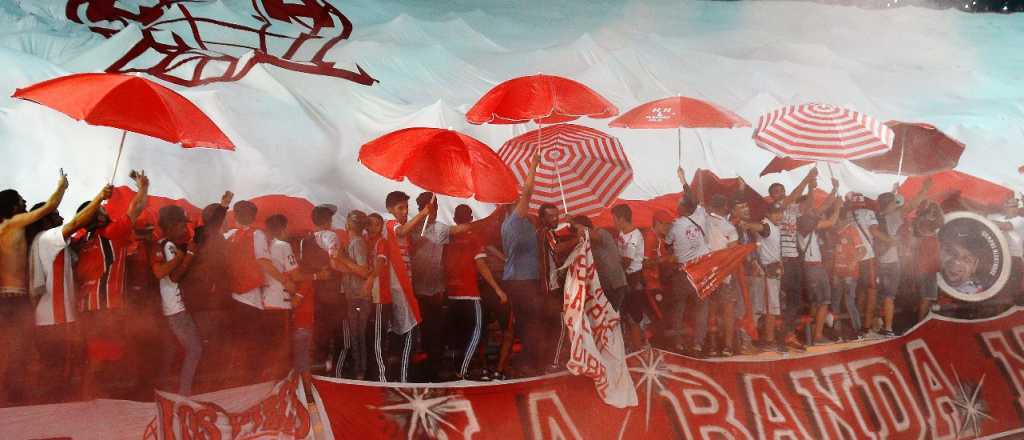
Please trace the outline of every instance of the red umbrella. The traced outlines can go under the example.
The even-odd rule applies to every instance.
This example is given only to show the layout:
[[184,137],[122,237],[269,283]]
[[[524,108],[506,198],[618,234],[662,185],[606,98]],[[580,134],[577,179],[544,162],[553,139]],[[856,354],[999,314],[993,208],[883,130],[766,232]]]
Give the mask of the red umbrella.
[[933,126],[921,123],[907,123],[896,121],[890,121],[885,124],[893,129],[895,137],[893,148],[884,154],[854,161],[859,166],[870,171],[890,174],[918,176],[930,174],[955,168],[965,148],[964,144],[950,137]]
[[758,176],[763,177],[768,174],[792,170],[805,165],[813,164],[815,162],[775,156],[761,172]]
[[578,82],[558,76],[538,74],[507,80],[488,91],[466,114],[467,121],[474,124],[515,124],[533,121],[539,124],[551,124],[571,121],[580,117],[607,118],[619,114],[616,106],[588,87]]
[[518,189],[515,177],[499,156],[488,146],[469,136],[450,130],[434,128],[407,128],[384,135],[362,146],[358,159],[368,168],[385,177],[396,180],[407,178],[415,185],[433,192],[456,197],[474,197],[478,200],[491,203],[510,203],[516,201]]
[[123,133],[115,162],[114,175],[116,173],[126,134],[130,131],[158,138],[169,142],[181,144],[184,148],[199,147],[233,150],[235,146],[214,123],[199,109],[184,97],[167,88],[138,76],[121,74],[97,73],[79,73],[44,81],[16,91],[13,96],[41,104],[61,112],[77,120],[81,120],[91,125],[105,126],[122,129]]
[[884,153],[892,148],[894,135],[891,129],[868,115],[833,105],[811,103],[780,108],[761,116],[753,137],[758,146],[774,153],[778,156],[813,161],[836,161],[860,159]]
[[595,129],[572,124],[558,124],[545,129],[542,134],[531,132],[525,133],[507,141],[498,152],[502,160],[509,165],[518,180],[522,183],[528,173],[530,160],[535,150],[540,147],[540,161],[535,178],[535,189],[530,202],[530,209],[537,209],[542,203],[556,203],[561,199],[566,215],[595,215],[612,202],[632,180],[632,169],[618,139]]
[[952,198],[957,197],[971,201],[976,205],[998,206],[1008,199],[1014,196],[1013,190],[989,181],[961,172],[951,170],[937,173],[927,177],[921,176],[913,176],[906,179],[899,187],[899,192],[905,197],[910,198],[917,194],[925,179],[931,177],[933,184],[926,196],[928,199],[941,204]]
[[611,127],[651,129],[667,129],[676,128],[677,134],[680,163],[682,152],[681,128],[728,128],[749,127],[750,123],[740,116],[728,110],[709,102],[693,98],[681,96],[675,96],[645,103],[634,108],[609,123]]

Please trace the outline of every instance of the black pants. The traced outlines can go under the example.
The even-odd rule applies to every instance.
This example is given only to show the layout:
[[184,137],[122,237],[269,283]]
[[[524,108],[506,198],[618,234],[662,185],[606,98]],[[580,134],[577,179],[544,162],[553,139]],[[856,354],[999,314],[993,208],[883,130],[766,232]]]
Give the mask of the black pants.
[[312,358],[314,365],[321,364],[326,360],[335,357],[343,346],[343,335],[344,321],[347,316],[347,309],[344,296],[341,289],[341,283],[337,280],[323,280],[314,282],[315,295],[314,314],[314,349]]
[[446,334],[445,329],[448,320],[445,312],[446,302],[443,292],[430,296],[423,296],[417,295],[417,300],[420,306],[421,316],[423,320],[420,324],[422,346],[428,357],[422,368],[423,379],[428,382],[435,382],[440,381],[440,374],[444,367]]
[[449,299],[449,305],[450,331],[461,344],[457,346],[461,356],[457,357],[457,371],[460,378],[466,377],[470,362],[480,343],[482,335],[483,317],[481,300],[468,299]]

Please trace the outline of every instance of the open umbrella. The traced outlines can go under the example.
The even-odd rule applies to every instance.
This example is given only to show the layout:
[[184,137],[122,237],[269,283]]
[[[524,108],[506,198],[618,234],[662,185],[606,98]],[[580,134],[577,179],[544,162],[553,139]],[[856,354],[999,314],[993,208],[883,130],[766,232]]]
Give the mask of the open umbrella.
[[927,177],[921,176],[912,176],[906,179],[899,187],[899,193],[908,198],[912,197],[917,194],[926,179],[930,178],[933,184],[925,197],[940,204],[944,203],[954,196],[967,200],[975,205],[982,205],[992,207],[1000,206],[1003,202],[1014,196],[1013,190],[992,182],[961,172],[950,170],[933,174]]
[[[650,129],[676,129],[680,164],[682,153],[682,128],[728,128],[749,127],[750,123],[735,113],[709,102],[693,98],[681,96],[675,96],[652,101],[638,106],[620,116],[609,123],[611,127]],[[695,131],[699,139],[699,132]],[[704,146],[701,140],[702,151]]]
[[519,181],[524,181],[528,173],[530,160],[535,150],[540,148],[540,161],[535,177],[535,188],[529,207],[535,211],[542,203],[556,203],[561,199],[566,215],[595,215],[612,202],[632,180],[632,169],[618,139],[598,130],[573,124],[558,124],[545,129],[543,134],[528,132],[507,141],[498,152],[504,162],[508,164]]
[[606,118],[619,114],[616,106],[585,85],[569,79],[552,75],[538,74],[508,80],[496,86],[483,95],[466,114],[467,121],[474,124],[515,124],[533,121],[539,124],[551,124],[572,121],[581,117]]
[[832,105],[811,103],[780,108],[761,116],[753,136],[755,143],[760,147],[782,157],[805,160],[833,162],[866,158],[884,153],[892,148],[894,135],[892,130],[874,118],[859,112]]
[[116,175],[126,135],[129,131],[154,137],[189,148],[194,147],[233,150],[235,146],[220,129],[197,107],[181,95],[165,87],[138,76],[121,74],[99,73],[78,73],[48,80],[15,91],[13,97],[39,103],[89,124],[122,129],[122,135],[111,179]]
[[893,130],[895,136],[892,149],[883,154],[853,161],[857,165],[869,171],[889,174],[917,176],[930,174],[955,168],[965,148],[964,144],[947,135],[932,125],[921,123],[908,123],[896,121],[889,121],[884,123]]
[[359,153],[359,161],[371,170],[385,177],[396,180],[407,178],[415,185],[436,193],[462,198],[473,197],[482,202],[495,203],[510,203],[516,201],[518,189],[515,177],[503,161],[490,147],[467,135],[446,129],[416,127],[391,132],[363,145]]

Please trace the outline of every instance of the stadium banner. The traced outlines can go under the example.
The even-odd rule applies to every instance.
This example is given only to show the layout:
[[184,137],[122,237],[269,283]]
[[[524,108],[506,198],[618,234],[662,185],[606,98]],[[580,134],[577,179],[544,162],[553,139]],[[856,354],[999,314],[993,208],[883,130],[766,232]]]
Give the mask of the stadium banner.
[[850,344],[849,348],[822,354],[805,353],[771,361],[754,358],[731,360],[696,360],[657,350],[635,353],[628,360],[640,401],[637,407],[619,409],[603,403],[589,379],[562,374],[499,384],[462,386],[401,384],[391,386],[322,378],[313,379],[326,418],[325,427],[337,438],[611,439],[633,438],[834,439],[842,438],[937,439],[980,438],[1024,431],[1024,309],[1015,309],[997,318],[973,322],[934,317],[900,338]]
[[720,360],[696,360],[657,350],[635,353],[628,358],[640,406],[620,409],[603,403],[590,378],[559,374],[501,383],[385,384],[313,377],[312,404],[294,378],[187,398],[161,393],[156,403],[104,400],[0,409],[0,438],[64,439],[239,438],[296,438],[336,439],[421,438],[529,439],[551,438],[584,439],[652,438],[817,439],[857,438],[920,439],[995,438],[1024,431],[1024,308],[1015,308],[998,317],[974,322],[934,317],[899,338],[855,343],[827,353],[794,354],[777,360],[754,357]]

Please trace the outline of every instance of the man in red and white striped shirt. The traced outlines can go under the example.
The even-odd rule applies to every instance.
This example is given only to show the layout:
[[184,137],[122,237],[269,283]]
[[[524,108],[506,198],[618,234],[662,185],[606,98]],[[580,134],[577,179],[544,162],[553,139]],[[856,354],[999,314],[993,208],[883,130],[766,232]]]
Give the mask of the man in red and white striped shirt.
[[52,394],[67,389],[72,376],[71,369],[78,360],[75,328],[72,324],[76,318],[76,299],[72,266],[71,251],[68,246],[68,239],[72,233],[92,221],[97,213],[102,201],[110,197],[112,188],[108,185],[68,223],[62,226],[63,218],[55,211],[34,223],[32,227],[40,231],[33,239],[29,255],[29,294],[35,308],[35,345],[39,351],[43,367],[38,372],[45,377],[36,382],[44,387],[38,394],[45,399],[61,398]]

